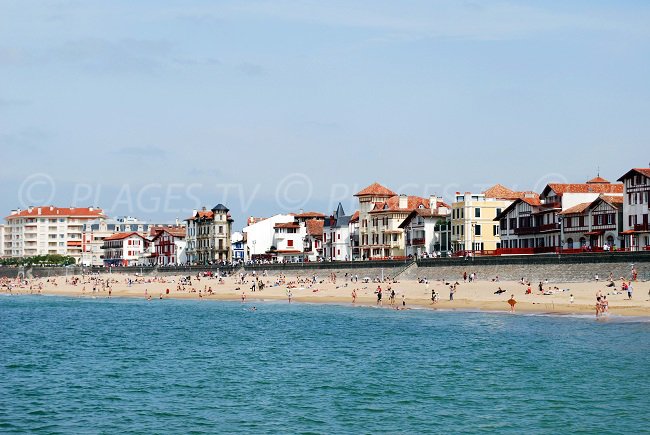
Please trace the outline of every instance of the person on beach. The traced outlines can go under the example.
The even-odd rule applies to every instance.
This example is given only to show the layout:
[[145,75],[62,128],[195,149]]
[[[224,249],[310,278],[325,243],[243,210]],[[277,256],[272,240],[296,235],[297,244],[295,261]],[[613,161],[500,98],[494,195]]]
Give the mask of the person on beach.
[[434,288],[433,290],[432,288],[431,293],[431,304],[435,304],[437,301],[438,296]]
[[449,300],[452,301],[454,300],[454,294],[456,290],[455,287],[455,285],[451,285],[450,287]]
[[570,296],[570,304],[573,304],[574,302],[574,297],[572,293]]
[[246,301],[246,295],[244,291],[242,291],[241,299],[242,303],[245,303]]
[[403,292],[402,297],[402,308],[405,309],[406,303],[405,299],[405,295]]
[[381,287],[378,287],[377,292],[377,305],[382,306],[382,292]]
[[356,303],[357,295],[356,289],[353,289],[351,296],[352,296],[352,303],[354,304]]
[[292,297],[292,292],[289,288],[287,291],[288,302],[291,303]]
[[513,313],[515,312],[515,306],[517,302],[514,298],[514,294],[512,294],[510,299],[507,301],[510,306],[510,312]]
[[112,294],[112,289],[110,286],[108,289],[108,298],[111,298]]

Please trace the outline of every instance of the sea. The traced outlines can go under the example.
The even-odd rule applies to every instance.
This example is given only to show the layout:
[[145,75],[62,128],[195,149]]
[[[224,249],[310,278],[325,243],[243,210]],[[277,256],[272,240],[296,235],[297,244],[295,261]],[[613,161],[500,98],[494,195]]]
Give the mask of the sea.
[[646,318],[614,317],[598,321],[592,316],[543,315],[425,310],[398,310],[342,305],[253,301],[248,303],[199,300],[102,299],[4,295],[0,297],[0,433],[52,434],[56,433],[149,434],[250,433],[352,434],[495,433],[648,433],[650,429],[650,321]]

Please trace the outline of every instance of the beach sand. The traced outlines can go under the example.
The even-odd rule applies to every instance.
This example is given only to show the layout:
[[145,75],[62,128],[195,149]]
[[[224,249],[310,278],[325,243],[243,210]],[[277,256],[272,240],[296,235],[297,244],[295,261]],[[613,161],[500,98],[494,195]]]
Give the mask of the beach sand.
[[[381,285],[383,307],[390,308],[388,286],[396,291],[395,305],[401,307],[404,293],[407,308],[423,308],[449,310],[459,310],[510,311],[508,300],[514,294],[517,313],[594,314],[597,290],[608,297],[610,314],[628,316],[650,316],[649,282],[633,282],[633,300],[628,300],[627,293],[614,294],[614,288],[606,286],[607,282],[558,283],[554,282],[543,283],[544,288],[560,288],[549,295],[540,294],[537,283],[531,284],[532,294],[525,294],[527,286],[517,282],[506,282],[478,281],[465,283],[461,278],[453,301],[449,301],[449,286],[440,281],[431,281],[427,284],[414,281],[400,281],[396,283],[367,283],[346,281],[343,273],[339,273],[335,284],[330,281],[329,275],[317,275],[317,284],[298,283],[291,289],[292,300],[296,302],[351,304],[352,289],[357,289],[357,305],[376,306],[376,288]],[[287,300],[287,285],[273,286],[278,274],[261,277],[266,286],[262,291],[251,291],[254,279],[249,274],[242,285],[237,277],[226,277],[221,284],[217,278],[192,277],[192,285],[185,285],[185,291],[176,290],[181,276],[143,277],[114,273],[99,275],[99,279],[112,281],[112,297],[146,298],[145,293],[151,296],[153,302],[162,298],[241,301],[242,293],[246,295],[246,304],[267,300]],[[81,280],[76,286],[66,282],[66,277],[32,279],[27,287],[13,288],[12,295],[38,293],[37,286],[42,285],[41,294],[80,297],[108,297],[108,292],[99,285],[93,294],[93,283],[89,277],[76,277]],[[431,289],[439,293],[440,299],[435,305],[431,303]],[[286,282],[297,281],[297,275],[286,275]],[[621,289],[621,279],[615,281],[617,292]],[[500,287],[506,292],[497,295],[493,293]],[[301,279],[311,281],[312,276],[302,275]],[[570,295],[574,295],[574,303],[570,303]],[[137,281],[128,286],[128,279]],[[212,295],[205,291],[212,288]],[[1,291],[7,293],[4,287]]]

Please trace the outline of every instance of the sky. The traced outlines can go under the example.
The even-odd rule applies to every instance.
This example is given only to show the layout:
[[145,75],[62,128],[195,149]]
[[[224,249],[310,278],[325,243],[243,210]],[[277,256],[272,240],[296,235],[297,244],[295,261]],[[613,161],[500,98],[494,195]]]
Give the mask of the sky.
[[235,230],[245,226],[246,217],[309,210],[331,213],[340,200],[348,213],[356,209],[353,194],[376,180],[397,192],[423,196],[435,194],[451,202],[454,192],[479,192],[497,182],[517,190],[541,191],[548,182],[584,182],[597,174],[614,181],[630,168],[650,165],[650,1],[544,1],[232,1],[168,0],[56,1],[0,0],[0,209],[5,213],[32,205],[99,206],[112,216],[130,215],[155,223],[187,218],[193,209],[223,203],[231,209]]

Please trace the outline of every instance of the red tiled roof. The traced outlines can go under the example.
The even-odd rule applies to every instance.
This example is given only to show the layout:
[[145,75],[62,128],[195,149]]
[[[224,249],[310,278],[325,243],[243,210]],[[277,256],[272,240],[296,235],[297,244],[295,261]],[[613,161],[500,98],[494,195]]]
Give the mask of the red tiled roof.
[[319,237],[323,235],[324,221],[322,220],[315,219],[311,219],[307,221],[306,222],[307,234],[308,234],[315,237]]
[[496,184],[483,192],[486,198],[507,199],[517,199],[516,192],[500,184]]
[[85,217],[94,219],[104,215],[103,210],[95,208],[65,208],[50,206],[41,206],[37,207],[33,207],[31,209],[22,210],[16,213],[6,217],[7,220],[25,217],[50,217],[54,216],[61,217],[68,217],[83,218]]
[[186,238],[186,227],[153,227],[150,232],[150,236],[154,236],[154,238],[158,238],[165,232],[174,237],[182,238]]
[[565,193],[623,193],[623,184],[598,184],[576,183],[549,183],[544,191],[545,193],[552,189],[559,197]]
[[532,206],[540,206],[541,204],[538,193],[535,197],[524,197],[518,198],[522,201]]
[[385,187],[376,182],[353,195],[358,197],[361,196],[383,196],[388,197],[395,196],[396,193]]
[[200,210],[196,212],[196,214],[186,219],[185,220],[185,221],[189,221],[202,218],[207,219],[212,219],[214,218],[214,214],[215,213],[210,210]]
[[650,168],[632,168],[634,169],[630,169],[627,173],[620,177],[617,181],[622,181],[627,178],[633,173],[637,173],[645,176],[650,178]]
[[276,228],[300,228],[300,226],[298,223],[294,222],[290,222],[286,223],[278,223],[273,227]]
[[318,212],[313,211],[309,212],[306,212],[294,215],[296,216],[294,217],[303,218],[326,218],[325,214],[323,214]]
[[607,180],[599,176],[596,177],[586,182],[588,184],[609,184],[611,183]]
[[120,232],[122,233],[117,233],[108,237],[107,237],[103,240],[107,241],[114,240],[120,240],[128,238],[134,235],[140,237],[144,239],[142,235],[137,232]]
[[350,223],[354,223],[359,221],[359,211],[357,210],[352,216],[351,220],[350,218]]
[[607,202],[613,205],[622,205],[624,201],[622,196],[602,195],[600,195],[600,199],[602,199]]
[[586,202],[588,203],[581,203],[567,209],[559,213],[559,214],[564,215],[573,214],[577,214],[582,213],[589,208],[589,206],[593,203],[589,202]]

